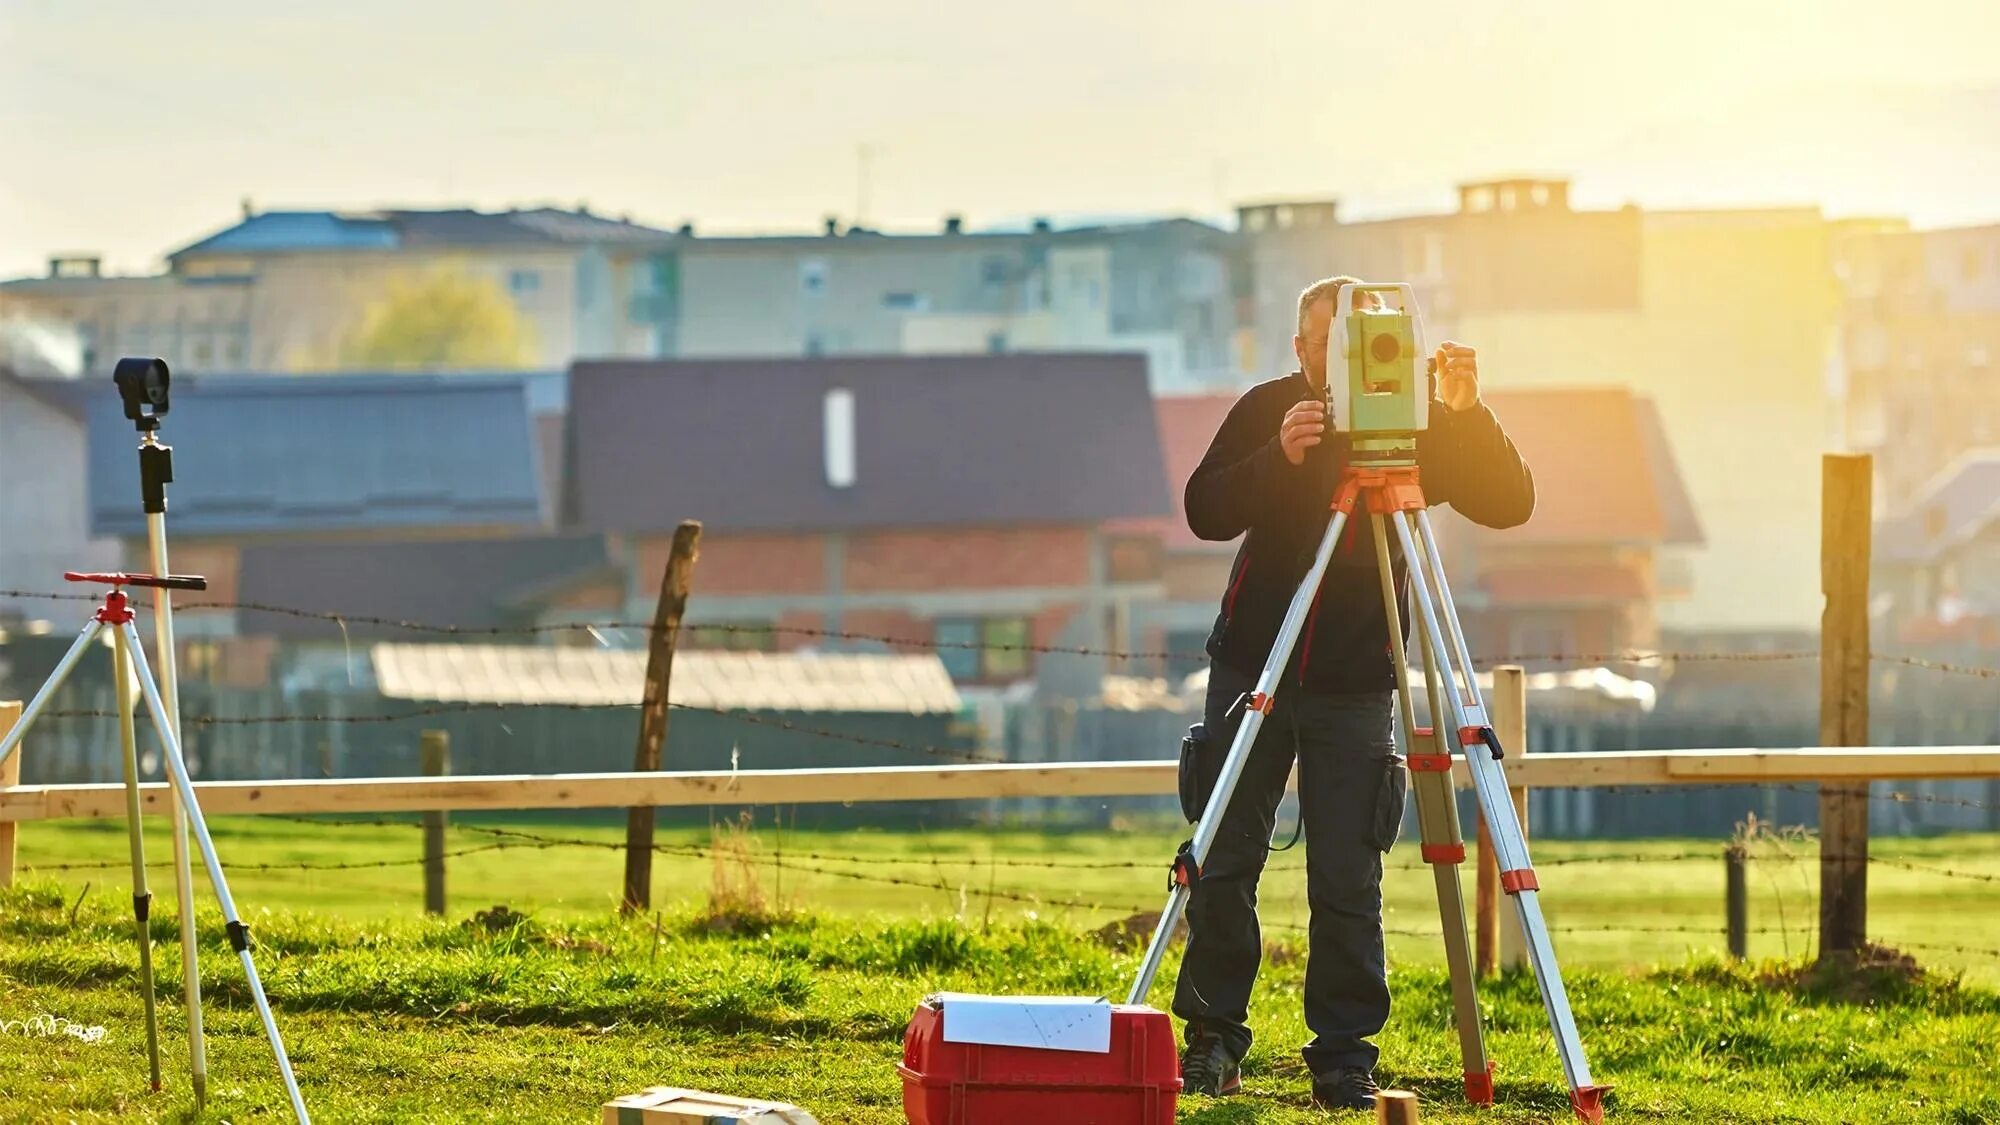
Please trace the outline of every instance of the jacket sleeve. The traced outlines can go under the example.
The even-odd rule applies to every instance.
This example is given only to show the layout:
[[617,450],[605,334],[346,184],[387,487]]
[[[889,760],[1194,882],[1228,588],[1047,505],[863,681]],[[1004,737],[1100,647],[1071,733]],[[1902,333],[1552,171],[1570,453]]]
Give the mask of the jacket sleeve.
[[1535,485],[1531,469],[1507,435],[1493,412],[1484,402],[1469,410],[1453,412],[1434,399],[1430,405],[1429,428],[1420,440],[1419,461],[1425,494],[1432,504],[1448,504],[1472,522],[1497,529],[1519,526],[1531,517],[1535,504]]
[[1247,394],[1233,407],[1184,487],[1184,505],[1190,530],[1201,540],[1231,541],[1280,505],[1283,496],[1299,486],[1302,474],[1285,459],[1275,423],[1266,427],[1261,420],[1266,411],[1255,408]]

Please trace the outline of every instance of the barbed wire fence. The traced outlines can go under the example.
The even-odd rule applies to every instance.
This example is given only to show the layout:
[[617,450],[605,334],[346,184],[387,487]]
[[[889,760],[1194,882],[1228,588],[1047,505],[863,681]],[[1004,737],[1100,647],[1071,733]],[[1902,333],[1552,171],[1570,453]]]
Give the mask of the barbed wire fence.
[[[1146,861],[1065,860],[1059,857],[894,857],[781,851],[754,857],[755,865],[779,872],[933,893],[947,887],[941,869],[1129,872],[1137,876],[1164,864]],[[1205,654],[1048,644],[999,644],[799,626],[688,622],[680,631],[712,638],[749,635],[899,651],[975,650],[1100,658],[1126,666],[1206,660]],[[176,606],[184,613],[243,611],[325,622],[351,645],[351,630],[361,626],[455,639],[539,639],[583,632],[603,644],[604,634],[650,635],[653,623],[617,620],[477,628],[248,602],[192,601]],[[375,728],[458,715],[558,712],[615,713],[638,709],[634,702],[447,702],[358,714],[307,711],[253,715],[186,713],[181,723],[191,729],[312,724]],[[624,843],[453,822],[451,830],[487,841],[447,850],[441,856],[232,864],[238,870],[276,873],[346,872],[414,867],[440,860],[514,851],[624,850]],[[837,730],[824,725],[727,708],[674,702],[669,707],[781,733],[896,752],[917,760],[986,763],[1008,760],[1004,748],[948,746]],[[1819,653],[1805,650],[1754,652],[1645,650],[1608,653],[1512,653],[1488,655],[1476,661],[1483,669],[1502,664],[1578,665],[1787,664],[1817,661]],[[961,896],[1049,909],[1128,916],[1145,914],[1147,904],[1099,902],[967,879],[957,888]],[[1537,863],[1548,867],[1713,861],[1719,850],[1652,851],[1557,856]],[[1967,884],[2000,884],[2000,874],[1871,853],[1867,862],[1931,879]],[[1869,655],[1875,665],[1977,680],[2000,679],[2000,669],[1879,651]],[[1727,928],[1637,925],[1555,926],[1557,934],[1727,936]],[[1898,806],[1927,805],[1993,811],[1996,803],[1945,794],[1871,791],[1869,799]],[[657,855],[714,863],[723,857],[717,844],[654,844]],[[1719,785],[1609,786],[1603,792],[1641,795],[1752,787]],[[127,867],[130,861],[78,862],[29,865],[24,870],[54,873]],[[1906,941],[1901,945],[1963,955],[2000,958],[2000,948]],[[332,820],[316,817],[295,820],[340,828],[417,826],[417,820]],[[116,712],[100,707],[51,709],[45,719],[116,719]],[[92,595],[0,590],[2,597],[95,602]],[[1781,857],[1784,863],[1843,861],[1857,857],[1820,855],[1815,849]],[[1769,792],[1818,793],[1815,784],[1779,783],[1753,787]],[[1439,931],[1390,928],[1391,936],[1439,938]],[[1279,860],[1266,867],[1275,872],[1301,871],[1303,863]],[[1764,928],[1748,932],[1810,937],[1806,930]],[[1304,931],[1297,921],[1265,921],[1280,931]],[[1421,871],[1422,863],[1386,863],[1391,871]],[[929,868],[932,878],[908,875]]]

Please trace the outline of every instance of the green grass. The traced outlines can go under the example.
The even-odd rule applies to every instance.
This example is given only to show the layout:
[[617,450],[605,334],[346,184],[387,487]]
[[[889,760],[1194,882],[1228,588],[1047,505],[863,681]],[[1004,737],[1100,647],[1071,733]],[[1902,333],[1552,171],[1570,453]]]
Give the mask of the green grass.
[[[828,1124],[902,1121],[895,1064],[910,1008],[930,990],[1098,994],[1122,990],[1138,954],[1105,948],[1086,931],[1132,908],[1157,909],[1171,833],[890,832],[757,833],[755,892],[798,907],[791,916],[716,933],[700,921],[717,867],[704,857],[659,856],[654,873],[660,918],[615,918],[622,856],[612,848],[508,848],[452,858],[448,916],[421,915],[421,869],[257,870],[259,864],[407,862],[419,849],[415,830],[229,817],[213,827],[236,896],[257,936],[257,963],[317,1121],[591,1120],[602,1100],[651,1085],[676,1084],[799,1101]],[[1752,864],[1752,927],[1789,923],[1788,936],[1756,935],[1749,965],[1718,961],[1721,935],[1606,931],[1611,926],[1720,929],[1722,866],[1715,841],[1567,844],[1537,844],[1544,894],[1579,1024],[1598,1079],[1614,1083],[1612,1120],[1711,1122],[1976,1122],[2000,1120],[2000,994],[1993,959],[1928,953],[1916,945],[2000,946],[1996,886],[1881,864],[1870,871],[1871,932],[1908,947],[1933,971],[1825,981],[1798,970],[1816,915],[1812,853]],[[122,825],[36,822],[21,829],[22,888],[0,894],[0,1120],[192,1120],[166,832],[150,834],[166,1093],[146,1094],[144,1034],[124,868],[50,871],[50,865],[123,860]],[[1484,1114],[1463,1107],[1448,988],[1435,938],[1391,937],[1394,1006],[1378,1077],[1422,1093],[1425,1122],[1567,1121],[1562,1081],[1532,977],[1509,975],[1480,989],[1489,1043],[1500,1065],[1500,1107]],[[1253,1002],[1254,1047],[1241,1099],[1183,1099],[1183,1122],[1315,1122],[1300,1061],[1303,936],[1284,927],[1305,917],[1297,852],[1274,857],[1262,904],[1271,946]],[[286,1118],[286,1103],[243,980],[204,882],[200,914],[212,1089],[205,1121]],[[1875,855],[1903,864],[2000,874],[2000,837],[1875,841]],[[1389,927],[1436,930],[1432,884],[1405,844],[1390,858]],[[620,827],[517,817],[476,821],[564,839],[618,840]],[[43,1014],[107,1029],[97,1043],[25,1034],[15,1022]],[[476,926],[470,916],[500,902],[523,914]],[[708,842],[707,830],[661,832],[671,847]],[[451,849],[500,841],[457,828]]]
[[[1166,863],[1181,835],[1169,829],[1062,833],[1018,830],[779,832],[766,820],[754,833],[764,894],[834,917],[960,915],[976,922],[1024,914],[1079,930],[1161,905]],[[1564,963],[1622,967],[1725,952],[1723,843],[1714,840],[1550,841],[1534,844],[1545,912]],[[234,816],[211,826],[232,889],[244,909],[298,909],[355,921],[417,917],[422,913],[421,836],[413,826],[353,826]],[[2000,948],[2000,834],[1960,834],[1947,837],[1876,839],[1869,879],[1870,937],[1986,986],[2000,987],[2000,959],[1945,948]],[[593,919],[615,908],[622,881],[622,852],[615,847],[515,847],[452,856],[447,865],[448,910],[458,916],[500,902],[550,918]],[[1812,847],[1768,842],[1756,846],[1749,872],[1750,957],[1799,957],[1813,952],[1817,928],[1818,861]],[[32,822],[19,831],[23,871],[59,879],[73,893],[122,899],[129,884],[123,822]],[[453,816],[448,851],[534,843],[480,832],[481,826],[604,845],[623,843],[623,820],[516,816]],[[1439,931],[1434,883],[1408,837],[1390,855],[1384,883],[1386,926],[1392,931]],[[1307,922],[1301,848],[1272,856],[1260,895],[1260,913],[1275,935]],[[693,908],[707,901],[712,866],[704,855],[656,855],[653,902],[665,908]],[[169,837],[163,821],[149,820],[147,844],[153,890],[162,902],[172,901]],[[1392,964],[1441,963],[1438,938],[1390,933]],[[669,849],[699,849],[711,840],[706,827],[660,831],[656,840]],[[296,871],[297,864],[390,863],[396,867]],[[111,863],[103,869],[49,871],[48,864]],[[1983,874],[1986,880],[1949,877],[1911,867]],[[1461,881],[1469,905],[1473,885],[1469,864]]]

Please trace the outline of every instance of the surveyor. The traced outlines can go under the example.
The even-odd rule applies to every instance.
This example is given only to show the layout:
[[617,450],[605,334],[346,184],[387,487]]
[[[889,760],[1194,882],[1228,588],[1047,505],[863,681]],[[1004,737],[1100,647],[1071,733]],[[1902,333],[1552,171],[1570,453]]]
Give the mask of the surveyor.
[[[1382,859],[1401,829],[1408,779],[1394,745],[1395,680],[1378,567],[1368,520],[1359,513],[1346,525],[1192,892],[1187,916],[1189,934],[1172,1010],[1185,1021],[1184,1090],[1221,1096],[1240,1087],[1240,1065],[1252,1042],[1246,1012],[1262,950],[1255,895],[1289,774],[1296,758],[1310,917],[1303,1017],[1312,1037],[1301,1052],[1313,1076],[1313,1101],[1328,1108],[1371,1109],[1375,1099],[1376,1036],[1389,1016],[1381,895]],[[1204,719],[1183,748],[1182,812],[1197,821],[1222,768],[1243,709],[1327,526],[1345,457],[1345,435],[1331,431],[1324,404],[1330,328],[1340,289],[1357,279],[1343,276],[1316,281],[1300,293],[1294,342],[1298,370],[1251,388],[1235,403],[1184,489],[1188,525],[1204,541],[1242,538],[1206,649],[1211,661]],[[1441,347],[1426,430],[1418,438],[1419,473],[1426,500],[1488,527],[1505,528],[1526,522],[1534,506],[1533,474],[1482,397],[1475,349],[1449,342]],[[1410,618],[1403,560],[1394,567],[1406,633]],[[1363,292],[1357,305],[1377,308],[1375,294]]]

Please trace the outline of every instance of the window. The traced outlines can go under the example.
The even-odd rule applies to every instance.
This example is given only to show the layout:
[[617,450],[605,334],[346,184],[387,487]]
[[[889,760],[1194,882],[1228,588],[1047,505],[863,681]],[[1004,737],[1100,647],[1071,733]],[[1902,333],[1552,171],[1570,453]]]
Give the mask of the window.
[[822,259],[808,259],[799,262],[799,279],[801,291],[810,294],[819,294],[825,290],[827,275],[827,262]]
[[929,302],[920,294],[909,292],[892,292],[883,294],[882,305],[886,308],[913,311],[923,311]]
[[823,405],[823,434],[825,475],[829,485],[836,488],[850,488],[855,483],[856,471],[855,395],[849,388],[834,388],[826,392]]
[[984,682],[1020,679],[1028,675],[1031,668],[1031,655],[1026,649],[1031,637],[1029,621],[1024,616],[980,619],[941,619],[935,623],[934,636],[941,659],[954,680],[964,682]]
[[1005,282],[1008,278],[1008,264],[1005,258],[997,256],[988,256],[981,261],[981,276],[983,284],[992,285],[997,285]]
[[815,331],[807,335],[804,344],[804,351],[807,356],[818,356],[823,354],[825,350],[824,341],[821,335]]
[[986,349],[989,354],[1001,354],[1007,350],[1007,334],[1003,332],[988,333],[986,344]]
[[684,629],[679,639],[679,644],[691,650],[728,651],[775,651],[776,632],[765,622],[741,621],[709,623]]
[[513,269],[508,274],[508,287],[511,294],[517,297],[538,293],[541,287],[541,271],[529,269]]

